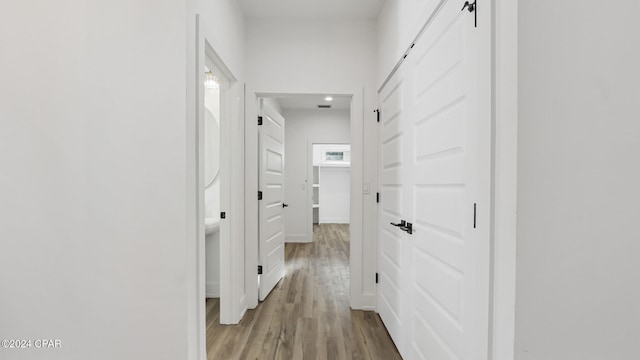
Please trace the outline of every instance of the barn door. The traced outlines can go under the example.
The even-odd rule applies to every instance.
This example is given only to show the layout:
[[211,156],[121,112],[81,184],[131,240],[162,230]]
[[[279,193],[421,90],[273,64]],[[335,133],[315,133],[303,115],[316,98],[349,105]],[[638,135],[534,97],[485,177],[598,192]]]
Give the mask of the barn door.
[[261,119],[262,125],[259,126],[259,254],[259,300],[263,301],[275,286],[284,276],[285,269],[284,264],[284,171],[285,166],[284,151],[285,147],[284,136],[285,119],[274,109],[260,99]]
[[[490,8],[478,9],[478,27],[474,27],[476,14],[461,10],[462,2],[449,0],[444,4],[397,73],[380,92],[381,117],[380,132],[380,181],[382,186],[380,224],[379,269],[381,276],[378,305],[381,316],[401,353],[407,359],[484,359],[488,358],[490,182],[491,78]],[[406,222],[404,227],[391,225],[402,220]],[[482,2],[481,6],[490,7],[489,2]]]
[[403,327],[403,301],[410,296],[405,281],[410,272],[404,251],[409,248],[406,245],[410,235],[397,226],[406,218],[410,193],[406,183],[411,177],[411,169],[405,158],[405,154],[410,151],[412,139],[411,134],[406,127],[409,123],[407,109],[404,105],[409,89],[402,73],[403,69],[399,69],[380,94],[379,155],[379,181],[381,188],[381,199],[379,209],[379,242],[378,265],[379,271],[378,302],[378,311],[397,347],[401,353],[404,345],[402,341],[406,338],[406,331]]

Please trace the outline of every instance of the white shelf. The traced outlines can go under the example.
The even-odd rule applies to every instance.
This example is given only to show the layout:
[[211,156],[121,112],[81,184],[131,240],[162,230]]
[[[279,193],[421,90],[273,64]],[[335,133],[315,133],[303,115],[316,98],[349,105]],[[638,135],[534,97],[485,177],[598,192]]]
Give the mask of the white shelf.
[[313,165],[320,168],[348,168],[350,167],[350,163],[332,163],[334,164],[328,163],[322,163],[324,164]]

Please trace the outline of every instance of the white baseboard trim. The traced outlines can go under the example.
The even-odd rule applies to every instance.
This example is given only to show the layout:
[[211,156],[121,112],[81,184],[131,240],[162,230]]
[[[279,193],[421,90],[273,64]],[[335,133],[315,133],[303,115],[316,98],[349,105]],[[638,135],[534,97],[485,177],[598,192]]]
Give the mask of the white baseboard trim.
[[368,294],[352,294],[350,301],[350,307],[354,310],[373,311],[377,311],[375,300],[375,295],[367,293]]
[[310,242],[306,234],[295,234],[293,235],[285,235],[285,242],[288,243],[308,243]]
[[241,297],[240,304],[241,309],[239,319],[242,320],[247,310],[248,310],[246,302],[246,294]]
[[376,311],[376,295],[370,293],[366,293],[361,295],[361,309],[367,311]]
[[219,298],[220,296],[220,284],[217,282],[207,282],[206,285],[205,294],[206,298]]
[[350,222],[351,221],[347,218],[320,218],[319,221],[320,224],[325,224],[323,223],[332,224],[349,224]]

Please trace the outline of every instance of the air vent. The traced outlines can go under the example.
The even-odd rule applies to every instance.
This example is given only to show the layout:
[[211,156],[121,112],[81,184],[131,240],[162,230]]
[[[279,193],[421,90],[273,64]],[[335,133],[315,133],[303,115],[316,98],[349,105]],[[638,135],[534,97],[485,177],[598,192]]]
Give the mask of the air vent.
[[322,105],[318,105],[318,108],[325,109],[330,109],[331,107],[331,105],[324,105],[320,104]]

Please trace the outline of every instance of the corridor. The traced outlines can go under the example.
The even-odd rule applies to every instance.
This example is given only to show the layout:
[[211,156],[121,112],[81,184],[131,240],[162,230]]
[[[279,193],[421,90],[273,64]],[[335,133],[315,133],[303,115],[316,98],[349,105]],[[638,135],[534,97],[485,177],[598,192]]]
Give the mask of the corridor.
[[314,242],[306,244],[286,243],[286,275],[262,304],[253,310],[248,310],[239,325],[226,326],[219,324],[219,299],[207,299],[207,349],[208,359],[353,359],[401,359],[377,314],[373,312],[356,311],[349,309],[349,225],[323,224],[314,226]]

